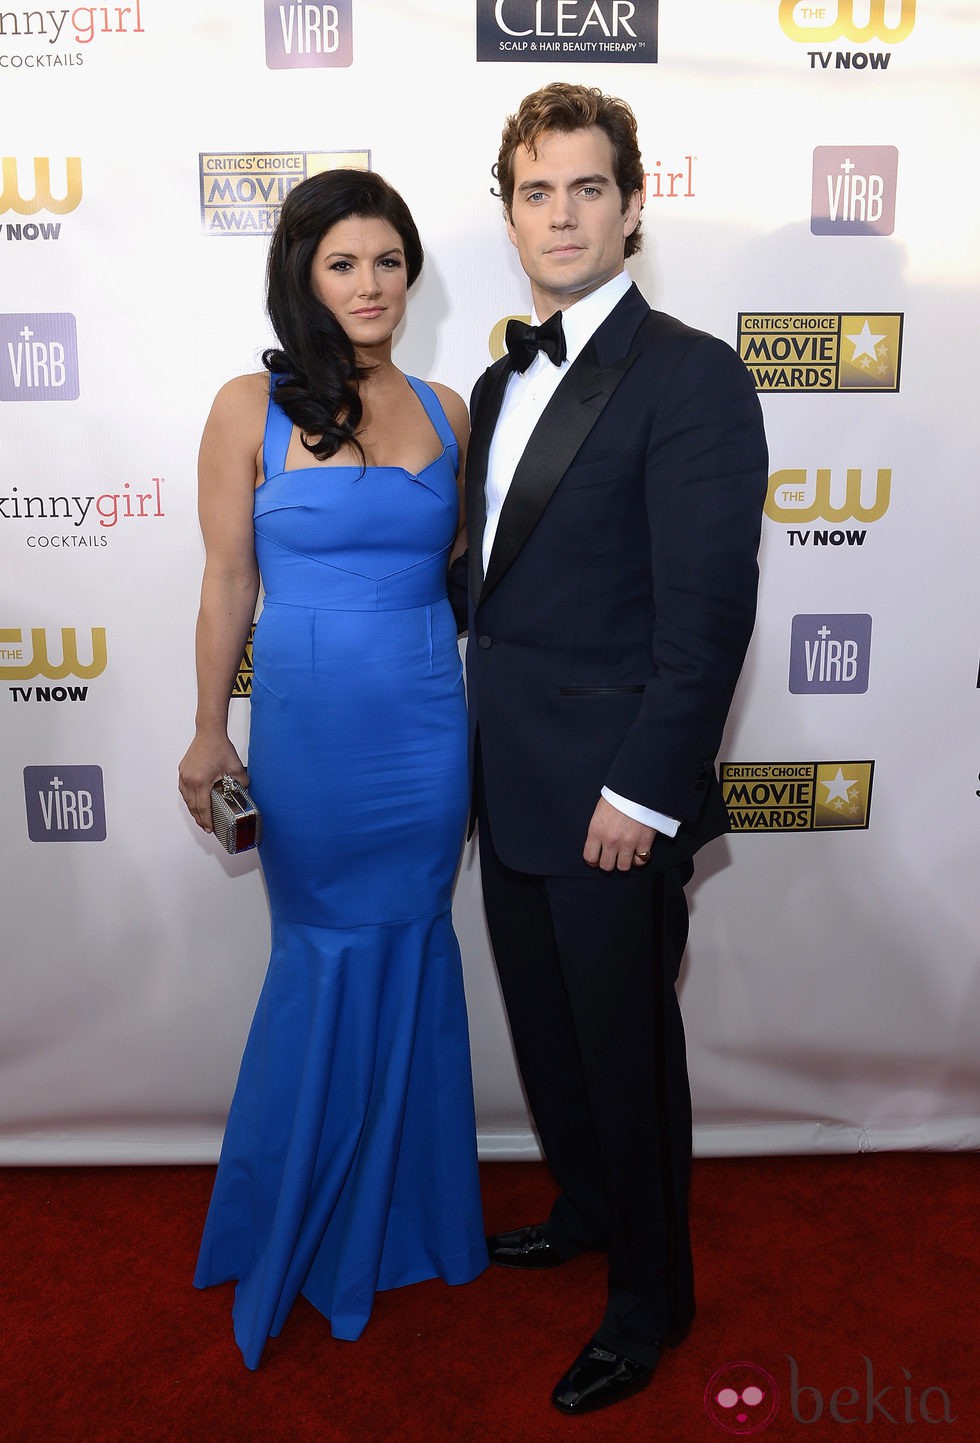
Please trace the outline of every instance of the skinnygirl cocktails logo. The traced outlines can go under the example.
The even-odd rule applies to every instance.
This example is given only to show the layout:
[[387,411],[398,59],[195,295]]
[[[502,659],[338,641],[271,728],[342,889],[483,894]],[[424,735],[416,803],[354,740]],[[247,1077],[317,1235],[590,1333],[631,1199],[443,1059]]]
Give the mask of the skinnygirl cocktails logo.
[[0,535],[21,536],[28,549],[63,551],[72,549],[106,547],[110,536],[121,530],[129,534],[134,525],[141,529],[165,516],[164,495],[165,477],[151,477],[143,488],[125,481],[119,490],[92,494],[48,494],[17,485],[9,486],[0,497]]
[[132,6],[79,6],[57,9],[4,9],[0,15],[0,70],[48,70],[82,66],[90,47],[98,47],[115,37],[144,33],[140,0],[135,0]]

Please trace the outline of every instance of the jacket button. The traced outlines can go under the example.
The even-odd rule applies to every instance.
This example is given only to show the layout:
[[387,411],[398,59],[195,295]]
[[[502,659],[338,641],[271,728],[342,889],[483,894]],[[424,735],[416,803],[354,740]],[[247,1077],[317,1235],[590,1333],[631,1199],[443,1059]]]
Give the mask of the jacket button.
[[490,649],[493,644],[491,637],[487,635],[480,635],[478,639],[478,644],[481,649]]

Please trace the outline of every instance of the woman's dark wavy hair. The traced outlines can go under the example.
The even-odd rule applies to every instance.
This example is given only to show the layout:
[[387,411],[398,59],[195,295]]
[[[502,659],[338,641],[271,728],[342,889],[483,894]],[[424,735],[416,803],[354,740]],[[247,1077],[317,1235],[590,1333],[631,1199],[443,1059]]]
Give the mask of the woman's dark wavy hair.
[[275,399],[299,430],[304,446],[323,462],[349,444],[364,458],[355,434],[363,416],[357,385],[359,372],[353,345],[333,314],[312,292],[311,265],[321,238],[333,225],[352,217],[384,220],[398,232],[405,255],[408,287],[413,284],[423,267],[424,251],[413,219],[402,197],[377,173],[353,169],[332,169],[307,178],[287,193],[270,246],[267,265],[267,311],[280,345],[263,352],[262,363],[273,374]]

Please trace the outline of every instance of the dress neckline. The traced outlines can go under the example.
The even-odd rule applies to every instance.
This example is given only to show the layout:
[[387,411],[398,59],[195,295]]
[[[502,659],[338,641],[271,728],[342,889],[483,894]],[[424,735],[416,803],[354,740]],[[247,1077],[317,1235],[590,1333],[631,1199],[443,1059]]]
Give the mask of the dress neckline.
[[290,477],[300,475],[319,474],[325,472],[352,472],[360,475],[368,472],[391,471],[400,472],[410,480],[417,481],[429,470],[448,455],[449,443],[445,443],[440,453],[415,474],[403,466],[395,465],[367,465],[363,467],[355,465],[340,465],[336,466],[326,465],[292,468],[285,469],[274,473],[263,480],[254,490],[258,492],[280,477]]

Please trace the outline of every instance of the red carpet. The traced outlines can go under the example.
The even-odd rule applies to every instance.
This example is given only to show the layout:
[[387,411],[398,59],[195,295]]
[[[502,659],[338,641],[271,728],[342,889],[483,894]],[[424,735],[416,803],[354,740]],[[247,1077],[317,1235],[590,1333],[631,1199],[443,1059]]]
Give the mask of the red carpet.
[[[357,1344],[334,1341],[324,1320],[302,1299],[255,1375],[244,1369],[230,1332],[231,1286],[198,1293],[189,1284],[213,1172],[212,1168],[10,1169],[0,1172],[4,1236],[0,1437],[7,1443],[257,1440],[261,1443],[336,1440],[517,1443],[556,1439],[691,1443],[751,1435],[766,1441],[851,1438],[980,1440],[978,1159],[970,1154],[922,1154],[701,1160],[695,1164],[692,1203],[700,1313],[687,1343],[667,1353],[650,1388],[632,1400],[582,1419],[565,1419],[549,1405],[550,1388],[586,1341],[601,1311],[603,1260],[591,1256],[538,1276],[493,1268],[464,1289],[433,1282],[379,1296],[370,1326]],[[551,1198],[551,1183],[540,1165],[501,1163],[482,1168],[487,1225],[490,1231],[541,1218]],[[706,1412],[704,1390],[717,1373],[711,1395],[728,1402],[756,1383],[764,1398]]]

